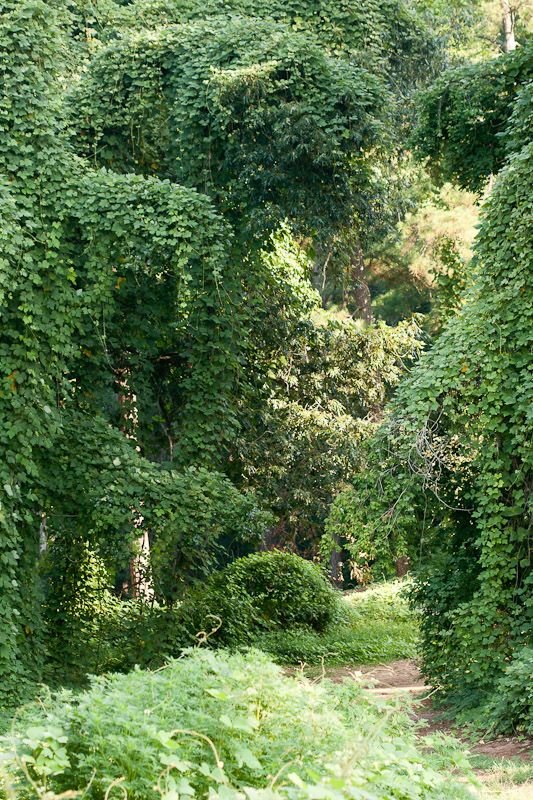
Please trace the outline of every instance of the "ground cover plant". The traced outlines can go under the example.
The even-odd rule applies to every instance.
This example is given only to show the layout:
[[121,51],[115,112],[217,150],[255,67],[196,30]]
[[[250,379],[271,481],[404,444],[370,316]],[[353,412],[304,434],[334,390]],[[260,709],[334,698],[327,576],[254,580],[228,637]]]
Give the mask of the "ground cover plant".
[[140,800],[186,797],[239,798],[352,798],[356,800],[471,798],[466,786],[433,768],[431,757],[417,750],[407,715],[396,705],[375,701],[354,681],[340,686],[312,683],[300,677],[288,677],[265,656],[257,652],[235,655],[197,650],[153,673],[139,671],[96,679],[89,690],[78,695],[61,694],[27,710],[14,725],[14,733],[2,739],[2,778],[6,797],[31,797],[43,792],[54,794],[73,792],[95,800],[117,795]]

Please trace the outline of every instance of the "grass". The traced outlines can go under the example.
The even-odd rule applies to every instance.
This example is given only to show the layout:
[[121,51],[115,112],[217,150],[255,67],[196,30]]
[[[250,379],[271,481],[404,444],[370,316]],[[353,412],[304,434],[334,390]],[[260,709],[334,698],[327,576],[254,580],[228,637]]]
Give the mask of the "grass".
[[517,758],[492,758],[481,755],[470,755],[470,764],[475,770],[481,785],[478,791],[478,796],[483,799],[490,800],[497,797],[501,800],[530,800],[533,796],[533,764]]
[[472,755],[470,759],[472,767],[477,770],[482,771],[487,781],[495,783],[499,782],[506,786],[510,783],[516,785],[527,783],[533,781],[533,763],[517,758],[492,758],[482,755]]
[[325,632],[319,632],[303,627],[261,634],[255,642],[255,646],[270,654],[280,664],[300,664],[336,666],[379,663],[417,656],[418,630],[416,616],[410,609],[403,595],[405,581],[395,581],[372,587],[363,592],[350,592],[343,596],[336,621]]
[[514,785],[498,786],[494,786],[490,784],[485,785],[479,790],[478,797],[482,800],[530,800],[533,796],[533,782],[519,786]]

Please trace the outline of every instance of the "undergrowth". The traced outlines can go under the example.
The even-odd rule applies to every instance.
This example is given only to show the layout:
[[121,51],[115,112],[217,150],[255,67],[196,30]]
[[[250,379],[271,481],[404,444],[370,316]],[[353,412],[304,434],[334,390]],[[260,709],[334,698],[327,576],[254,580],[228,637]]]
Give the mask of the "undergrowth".
[[68,692],[46,697],[20,715],[13,732],[2,740],[0,762],[5,798],[80,796],[92,800],[126,797],[130,800],[175,800],[179,798],[208,797],[212,800],[360,800],[455,800],[471,797],[465,785],[450,778],[453,760],[435,762],[431,753],[417,750],[413,725],[399,702],[377,700],[353,680],[341,685],[313,683],[301,677],[288,677],[265,655],[253,650],[241,655],[197,649],[156,672],[134,671],[129,674],[95,678],[90,689],[75,696]]
[[80,658],[66,670],[66,663],[50,663],[46,681],[53,686],[86,686],[87,675],[129,671],[137,666],[153,669],[163,666],[168,658],[177,657],[186,649],[197,644],[240,650],[253,646],[266,652],[278,663],[319,665],[367,664],[413,657],[417,654],[418,627],[416,618],[403,596],[404,581],[396,581],[343,595],[332,588],[318,566],[292,554],[269,552],[238,559],[228,568],[189,592],[182,603],[171,606],[148,605],[139,601],[122,601],[107,593],[87,630]]
[[410,609],[402,594],[403,584],[400,580],[372,587],[363,592],[353,592],[340,598],[336,619],[325,631],[317,632],[302,626],[260,634],[254,641],[255,646],[267,652],[279,663],[288,664],[306,663],[310,665],[321,664],[335,666],[350,664],[368,664],[415,657],[417,653],[418,631],[416,616]]

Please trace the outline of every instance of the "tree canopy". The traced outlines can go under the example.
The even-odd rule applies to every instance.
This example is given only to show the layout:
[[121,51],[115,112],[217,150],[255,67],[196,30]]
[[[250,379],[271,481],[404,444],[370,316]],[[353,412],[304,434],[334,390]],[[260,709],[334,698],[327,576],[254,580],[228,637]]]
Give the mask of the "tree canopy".
[[[506,56],[461,67],[446,73],[421,96],[419,120],[413,136],[413,143],[420,155],[429,159],[432,172],[442,181],[455,181],[461,186],[472,191],[481,191],[490,176],[496,174],[505,164],[510,149],[520,148],[527,137],[527,108],[533,71],[533,44],[528,39],[522,46]],[[513,138],[510,134],[514,126],[519,126],[519,136]]]

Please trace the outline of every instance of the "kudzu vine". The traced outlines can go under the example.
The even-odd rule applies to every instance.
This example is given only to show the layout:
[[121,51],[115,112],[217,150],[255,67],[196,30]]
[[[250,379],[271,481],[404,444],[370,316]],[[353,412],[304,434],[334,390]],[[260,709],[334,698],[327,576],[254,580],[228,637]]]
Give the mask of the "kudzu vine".
[[[176,370],[180,377],[180,462],[215,466],[234,427],[233,389],[239,370],[235,328],[229,310],[238,300],[239,281],[228,275],[227,243],[232,238],[206,197],[164,181],[97,170],[74,155],[67,141],[61,105],[61,70],[70,57],[64,33],[69,22],[60,3],[29,1],[0,3],[0,36],[2,80],[0,111],[5,137],[0,155],[2,212],[0,298],[2,314],[0,415],[1,419],[1,596],[0,673],[7,697],[22,694],[28,682],[39,677],[43,651],[39,580],[39,531],[54,540],[68,530],[86,538],[92,530],[80,496],[84,491],[101,513],[97,527],[103,532],[109,549],[133,539],[133,510],[141,503],[154,535],[159,517],[150,516],[151,507],[164,509],[165,486],[181,480],[173,471],[160,476],[158,468],[143,459],[132,443],[109,425],[121,426],[120,387],[126,381],[126,393],[139,393],[140,417],[155,399],[150,391],[156,369]],[[114,465],[118,471],[111,516],[105,510],[109,488],[96,479]]]
[[[527,110],[527,95],[522,94],[533,78],[533,43],[527,39],[513,53],[484,62],[463,66],[445,74],[420,96],[418,122],[412,137],[413,143],[420,155],[428,159],[429,167],[435,177],[442,181],[455,181],[462,187],[475,192],[482,191],[490,176],[497,173],[505,164],[512,142],[512,128],[520,123],[512,120],[512,115],[521,116]],[[515,143],[520,148],[529,135],[526,116],[523,127]]]
[[[531,357],[533,322],[532,172],[533,146],[530,139],[513,136],[509,117],[517,125],[528,116],[520,93],[516,109],[507,106],[508,139],[501,142],[510,154],[485,205],[470,278],[457,314],[449,318],[440,337],[400,389],[387,418],[370,447],[361,488],[339,498],[329,521],[331,532],[352,537],[355,548],[364,549],[366,531],[371,528],[374,555],[391,551],[391,536],[402,536],[407,552],[419,566],[414,598],[421,612],[425,674],[448,696],[473,706],[508,685],[516,663],[522,663],[532,636],[531,491],[532,480],[531,407],[533,396]],[[502,56],[497,73],[504,75],[527,54]],[[476,180],[480,186],[486,174],[483,160],[476,165]],[[437,87],[440,94],[446,80],[444,76]],[[486,70],[477,68],[483,82]],[[454,88],[457,73],[452,73],[451,84]]]

